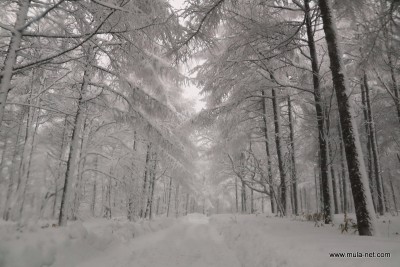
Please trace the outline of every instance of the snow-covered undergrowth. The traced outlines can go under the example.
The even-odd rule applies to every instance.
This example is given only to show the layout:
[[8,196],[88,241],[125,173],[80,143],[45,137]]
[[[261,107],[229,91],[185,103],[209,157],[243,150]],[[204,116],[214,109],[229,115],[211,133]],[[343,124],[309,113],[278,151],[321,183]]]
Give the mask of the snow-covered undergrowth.
[[69,222],[68,227],[52,227],[52,222],[42,222],[20,226],[15,223],[7,223],[0,220],[0,267],[43,267],[47,266],[66,267],[71,267],[75,266],[79,263],[101,254],[112,247],[126,243],[136,237],[152,232],[167,228],[173,224],[175,220],[167,218],[158,218],[152,221],[129,222],[123,219],[110,220],[100,219],[92,219],[86,222]]
[[[400,258],[400,217],[380,217],[378,226],[379,236],[373,237],[362,237],[352,233],[341,234],[339,224],[344,218],[335,218],[336,223],[332,226],[328,225],[318,227],[312,222],[282,218],[268,217],[264,215],[227,215],[213,215],[210,221],[222,235],[228,247],[234,251],[242,265],[247,267],[308,266],[322,267],[351,266],[399,266]],[[330,253],[340,253],[357,252],[363,253],[370,252],[391,252],[391,258],[336,258],[330,257]]]

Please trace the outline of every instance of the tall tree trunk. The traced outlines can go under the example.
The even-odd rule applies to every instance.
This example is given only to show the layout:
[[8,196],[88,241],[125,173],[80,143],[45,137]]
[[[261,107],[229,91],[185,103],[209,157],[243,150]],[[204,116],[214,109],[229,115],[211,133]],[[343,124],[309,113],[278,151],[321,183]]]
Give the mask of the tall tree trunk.
[[[97,190],[97,177],[98,179],[97,171],[95,175],[94,173],[93,182],[92,199],[90,207],[91,213],[92,216],[95,217],[96,206]],[[94,163],[94,169],[97,170],[98,168],[98,156],[95,156]]]
[[314,99],[317,119],[319,148],[320,152],[320,168],[322,187],[321,195],[322,195],[324,200],[323,207],[323,211],[326,225],[332,221],[332,215],[330,191],[331,184],[328,165],[328,147],[326,133],[325,116],[323,108],[323,100],[321,94],[320,84],[319,67],[317,55],[314,38],[314,33],[312,25],[311,11],[309,5],[310,0],[304,0],[305,8],[305,13],[307,33],[307,37],[313,74]]
[[240,212],[239,211],[239,207],[238,194],[238,179],[236,175],[235,178],[235,197],[236,213]]
[[254,206],[254,193],[253,189],[250,188],[251,197],[250,199],[251,205],[250,210],[251,208],[251,214],[254,214],[255,211]]
[[374,206],[375,212],[376,210],[376,198],[377,200],[375,187],[373,179],[373,159],[372,155],[371,138],[370,129],[369,122],[370,124],[369,117],[369,110],[368,106],[366,102],[366,96],[364,82],[362,81],[360,86],[361,92],[361,97],[363,109],[364,122],[367,140],[367,147],[368,173],[368,177],[370,189]]
[[385,205],[384,204],[383,185],[381,182],[381,174],[377,142],[374,119],[373,118],[373,113],[371,104],[370,95],[367,76],[365,71],[364,73],[363,79],[363,83],[365,90],[365,98],[367,106],[367,109],[369,132],[371,148],[374,166],[375,182],[378,198],[377,206],[377,210],[381,216],[384,214],[384,209]]
[[150,174],[150,161],[152,144],[150,141],[147,146],[147,150],[145,164],[145,170],[143,180],[143,184],[142,193],[140,201],[140,210],[139,217],[143,218],[145,216],[145,212],[147,204],[148,191],[150,182],[149,180]]
[[155,180],[156,176],[157,162],[157,153],[153,153],[153,157],[152,158],[153,162],[152,167],[150,174],[150,193],[148,199],[147,205],[145,218],[148,216],[151,221],[152,217],[152,210],[154,195],[156,181]]
[[20,200],[18,202],[18,207],[16,210],[17,215],[16,215],[18,219],[21,219],[26,197],[26,193],[30,176],[31,174],[30,169],[31,171],[31,166],[35,144],[36,137],[39,124],[39,116],[40,110],[38,110],[33,114],[32,118],[32,122],[31,124],[35,123],[35,126],[31,125],[30,133],[28,134],[32,137],[27,140],[30,142],[29,147],[29,154],[27,158],[26,168],[22,173],[23,177],[23,182],[19,196]]
[[171,200],[172,188],[172,177],[170,177],[170,181],[168,191],[168,196],[167,211],[167,217],[169,217],[170,207]]
[[189,212],[188,208],[189,210],[189,193],[187,193],[186,196],[185,211],[185,215],[188,215],[188,210]]
[[10,218],[12,205],[12,201],[15,184],[18,178],[18,168],[17,170],[18,155],[20,143],[22,129],[23,119],[25,113],[24,108],[19,115],[18,118],[19,124],[18,122],[18,127],[14,149],[12,157],[12,163],[9,174],[9,180],[7,190],[5,203],[3,215],[3,220],[8,221]]
[[288,106],[289,120],[290,134],[291,154],[291,160],[292,166],[291,170],[292,190],[294,209],[294,214],[297,216],[299,213],[298,207],[297,186],[297,177],[296,164],[295,147],[293,119],[292,110],[292,106],[290,96],[288,96]]
[[[397,115],[399,123],[400,123],[400,95],[399,88],[397,84],[396,73],[396,68],[393,57],[393,53],[397,47],[395,48],[393,47],[391,39],[392,37],[392,21],[381,21],[382,25],[385,25],[383,33],[384,33],[386,51],[387,53],[388,65],[390,69],[391,84],[391,88],[392,90],[391,95],[393,99],[395,107],[396,107]],[[386,6],[386,2],[382,1],[380,2],[384,5],[382,8],[382,12],[386,12],[387,7]]]
[[397,217],[399,214],[398,207],[397,203],[396,196],[393,183],[393,180],[390,170],[387,171],[388,173],[390,185],[392,196],[395,212],[397,213]]
[[274,117],[275,135],[276,151],[277,149],[278,166],[280,174],[280,200],[283,210],[284,216],[288,215],[290,202],[288,192],[287,194],[286,181],[287,181],[284,167],[282,150],[281,137],[281,128],[280,109],[278,101],[276,92],[274,88],[272,88],[272,100]]
[[180,190],[179,192],[180,187],[179,184],[176,184],[175,201],[175,215],[177,219],[179,217],[180,205]]
[[246,188],[245,188],[246,186],[244,182],[245,181],[242,181],[241,194],[241,203],[242,213],[246,213],[247,209],[246,196]]
[[84,103],[83,95],[87,90],[91,77],[91,72],[88,59],[87,65],[83,75],[83,79],[80,91],[80,95],[78,101],[78,105],[75,117],[71,143],[70,144],[69,154],[67,162],[67,166],[64,181],[64,185],[62,193],[60,212],[58,221],[60,226],[66,226],[67,222],[69,206],[70,204],[74,180],[76,179],[79,161],[79,157],[80,143],[82,131],[84,123]]
[[343,207],[342,211],[343,213],[347,213],[348,209],[347,210],[348,204],[347,186],[346,175],[346,165],[347,167],[346,161],[346,157],[344,149],[344,145],[343,141],[341,128],[340,124],[340,120],[338,124],[339,140],[339,146],[340,152],[339,150],[340,155],[341,169],[342,185],[343,201]]
[[319,5],[323,22],[323,27],[328,48],[333,83],[337,99],[346,155],[349,172],[350,182],[354,200],[358,230],[360,235],[373,235],[375,232],[375,213],[373,207],[372,199],[369,188],[368,179],[366,172],[357,128],[347,86],[347,79],[345,76],[345,70],[342,61],[342,54],[339,48],[339,44],[336,31],[335,19],[333,15],[331,4],[329,0],[319,0]]
[[2,152],[0,167],[0,184],[2,184],[4,182],[6,174],[5,176],[3,172],[3,171],[6,165],[6,156],[8,148],[9,143],[10,143],[8,139],[8,135],[7,133],[4,137],[4,144]]
[[275,200],[274,192],[273,183],[272,164],[269,145],[268,125],[267,116],[266,98],[265,97],[266,94],[264,90],[261,90],[262,94],[263,98],[262,97],[263,117],[264,124],[263,131],[264,129],[265,146],[267,158],[267,168],[268,176],[269,192],[270,196],[271,212],[276,214],[274,198]]
[[12,79],[14,66],[16,62],[17,56],[17,52],[19,49],[21,44],[23,27],[27,20],[27,16],[31,0],[21,0],[23,1],[18,1],[19,9],[17,13],[17,17],[15,23],[9,43],[4,62],[0,74],[0,126],[1,128],[4,117],[5,106],[7,100],[8,94],[11,88],[11,81]]
[[65,144],[67,141],[67,116],[65,116],[64,121],[63,133],[62,134],[60,149],[59,159],[57,170],[57,176],[53,177],[55,178],[54,184],[55,182],[55,189],[53,205],[52,210],[52,217],[56,219],[56,211],[58,196],[59,187],[58,186],[58,182],[61,178],[63,175],[63,162],[64,156],[66,153],[66,149],[67,145]]
[[80,144],[80,150],[78,166],[77,177],[74,187],[74,195],[72,209],[71,219],[73,220],[77,220],[81,198],[82,198],[83,176],[83,170],[85,165],[86,159],[84,156],[86,148],[87,136],[89,127],[87,127],[87,118],[86,114],[84,120],[83,125],[82,136]]
[[329,166],[331,174],[332,187],[332,191],[334,208],[334,212],[335,214],[339,214],[339,205],[337,188],[337,184],[334,166],[333,165],[333,160],[334,162],[332,151],[332,146],[330,141],[328,141],[329,152],[330,166]]
[[316,211],[318,214],[319,210],[319,207],[318,202],[319,204],[318,189],[318,173],[314,168],[314,172],[315,186],[315,190],[316,206]]

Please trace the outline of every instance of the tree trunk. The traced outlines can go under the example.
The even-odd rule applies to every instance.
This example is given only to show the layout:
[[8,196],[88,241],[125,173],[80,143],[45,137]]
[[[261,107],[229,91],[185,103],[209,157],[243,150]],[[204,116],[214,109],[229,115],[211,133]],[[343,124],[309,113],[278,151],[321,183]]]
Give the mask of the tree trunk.
[[39,114],[40,110],[35,111],[37,112],[31,111],[35,113],[32,116],[31,124],[35,123],[35,126],[32,125],[29,127],[34,129],[30,129],[29,134],[30,138],[25,142],[29,142],[29,154],[27,154],[27,156],[26,160],[27,160],[24,171],[22,173],[23,179],[20,193],[17,192],[19,198],[18,205],[16,211],[16,215],[17,219],[21,219],[25,201],[28,184],[30,176],[31,165],[32,161],[35,144],[36,136],[39,124]]
[[274,198],[275,200],[274,192],[273,183],[272,164],[269,146],[268,124],[267,117],[267,113],[266,100],[265,95],[266,95],[264,90],[262,90],[262,97],[263,95],[262,102],[263,112],[264,130],[265,146],[267,158],[267,166],[268,178],[269,190],[271,206],[271,212],[276,214]]
[[333,165],[333,161],[332,146],[330,141],[328,141],[329,147],[329,157],[331,164],[330,162],[330,167],[332,186],[332,190],[334,209],[334,214],[339,214],[339,205],[337,188],[337,184],[334,166]]
[[289,121],[290,135],[291,153],[291,157],[292,169],[291,167],[292,192],[294,208],[294,214],[297,216],[299,213],[298,203],[297,190],[297,177],[296,164],[295,147],[293,119],[292,110],[292,106],[290,96],[288,96],[288,107]]
[[237,182],[238,178],[236,176],[235,179],[235,199],[236,209],[236,213],[240,212],[239,211],[238,192],[238,180]]
[[314,172],[315,186],[315,190],[316,206],[316,210],[317,214],[319,211],[319,207],[318,202],[319,204],[318,189],[318,182],[317,184],[318,179],[318,175],[316,170],[314,168]]
[[139,217],[142,218],[145,216],[145,212],[147,205],[147,201],[149,186],[150,182],[148,178],[149,178],[150,174],[150,159],[152,144],[150,141],[147,146],[147,150],[145,164],[145,170],[143,180],[143,184],[142,193],[140,201],[140,210]]
[[57,170],[57,176],[53,177],[55,178],[54,184],[55,182],[55,187],[54,200],[52,210],[52,218],[56,218],[56,211],[58,196],[58,182],[61,178],[63,174],[63,162],[64,154],[66,154],[65,150],[66,148],[66,144],[65,144],[67,136],[67,116],[65,116],[64,121],[64,126],[62,135],[61,142],[58,167]]
[[246,196],[246,188],[245,188],[246,186],[244,182],[245,181],[242,181],[241,194],[241,203],[242,213],[246,213],[247,209]]
[[179,184],[176,184],[175,200],[175,215],[177,219],[179,216],[180,201],[179,192],[180,187]]
[[[382,25],[385,25],[384,30],[385,44],[387,55],[388,62],[388,66],[390,69],[391,84],[392,92],[391,96],[392,96],[397,113],[397,115],[399,123],[400,123],[400,98],[399,87],[397,86],[396,71],[396,67],[393,61],[394,61],[393,56],[393,52],[398,48],[394,48],[393,49],[391,40],[392,30],[392,24],[391,26],[392,21],[381,21]],[[386,2],[385,5],[382,9],[383,12],[386,12]],[[383,1],[380,3],[384,3]]]
[[251,193],[251,200],[250,198],[251,204],[251,214],[254,214],[255,211],[254,206],[254,194],[253,189],[250,189]]
[[375,232],[375,213],[373,209],[372,197],[369,190],[368,179],[366,172],[357,128],[347,86],[347,78],[344,76],[346,71],[343,66],[342,59],[342,54],[339,48],[339,44],[336,32],[336,27],[331,5],[330,0],[319,0],[319,5],[323,22],[323,26],[329,54],[330,62],[330,66],[332,73],[332,78],[338,104],[341,126],[349,172],[350,182],[354,200],[358,229],[360,235],[373,235]]
[[377,140],[374,121],[373,117],[373,113],[371,105],[370,95],[367,76],[365,71],[363,78],[363,83],[365,90],[365,98],[367,106],[367,110],[369,131],[370,140],[372,155],[374,167],[375,181],[378,199],[377,204],[377,210],[380,215],[384,215],[384,209],[385,205],[384,204],[383,185],[381,182],[381,176],[380,178],[381,173],[380,166],[378,151]]
[[326,224],[330,223],[332,219],[331,199],[330,194],[330,188],[331,184],[328,167],[328,147],[326,133],[325,117],[323,109],[323,100],[321,94],[320,84],[319,67],[317,55],[314,38],[314,32],[312,26],[312,20],[310,15],[311,13],[309,5],[310,0],[304,0],[305,8],[305,13],[307,33],[307,37],[313,74],[314,99],[317,119],[318,132],[318,136],[320,155],[320,168],[322,187],[321,195],[322,195],[324,200],[323,207],[323,211]]
[[5,160],[9,142],[8,138],[8,134],[7,133],[4,137],[4,145],[3,147],[1,160],[0,167],[0,184],[2,184],[5,180],[5,176],[3,172],[4,169],[6,164],[6,160]]
[[289,195],[287,194],[286,183],[286,174],[284,168],[281,139],[281,128],[280,113],[280,109],[275,89],[272,87],[272,100],[274,117],[275,133],[275,139],[277,154],[278,162],[278,166],[280,174],[280,200],[283,210],[284,216],[288,215],[289,207]]
[[185,215],[188,215],[189,203],[189,193],[187,193],[186,196],[185,211]]
[[376,192],[373,179],[373,161],[371,143],[371,137],[369,123],[369,110],[368,106],[366,102],[366,98],[365,87],[363,81],[362,81],[360,86],[361,92],[361,97],[363,109],[364,121],[365,128],[367,139],[367,147],[368,173],[368,177],[370,189],[374,206],[375,212],[376,210],[376,205],[375,203],[377,198],[376,196]]
[[15,24],[11,33],[12,35],[9,43],[8,48],[4,62],[0,74],[0,126],[1,128],[4,117],[5,106],[7,100],[8,94],[11,88],[11,81],[12,79],[14,66],[16,62],[17,56],[17,52],[19,49],[21,44],[23,27],[26,22],[29,8],[30,4],[30,0],[21,0],[23,1],[18,1],[19,7]]
[[392,196],[395,212],[396,212],[398,217],[399,213],[397,203],[396,196],[393,183],[393,179],[391,175],[390,170],[388,170],[389,179],[390,185]]
[[12,205],[12,201],[15,184],[18,178],[18,174],[17,163],[18,153],[20,142],[22,128],[24,113],[26,113],[22,110],[18,119],[19,121],[15,144],[13,153],[12,158],[12,164],[10,170],[9,177],[9,181],[7,189],[6,198],[3,215],[3,220],[8,221],[10,218]]
[[147,205],[145,218],[148,216],[151,221],[152,217],[152,210],[154,195],[156,181],[155,180],[156,176],[157,162],[157,153],[153,153],[153,158],[152,156],[153,163],[152,168],[150,174],[150,194],[148,198],[148,202]]
[[167,217],[169,217],[170,207],[171,200],[172,188],[172,177],[170,177],[170,181],[168,191],[168,197],[167,212]]
[[72,135],[72,139],[70,145],[69,154],[67,162],[67,167],[65,175],[64,184],[62,195],[60,211],[59,218],[59,226],[66,226],[67,222],[69,208],[73,186],[74,181],[76,177],[79,161],[79,152],[82,130],[84,123],[84,104],[83,95],[87,90],[88,85],[90,81],[91,76],[88,64],[84,72],[82,85],[80,91],[77,110],[75,117],[75,123],[73,129]]
[[80,144],[80,150],[79,159],[83,159],[84,160],[79,160],[78,165],[77,177],[74,188],[74,197],[73,201],[71,219],[73,220],[77,220],[78,212],[79,212],[80,202],[82,197],[83,177],[82,171],[83,171],[85,165],[86,159],[86,157],[84,157],[84,152],[86,149],[87,135],[88,128],[90,131],[90,129],[87,125],[87,119],[86,114],[84,119],[83,125],[82,136]]

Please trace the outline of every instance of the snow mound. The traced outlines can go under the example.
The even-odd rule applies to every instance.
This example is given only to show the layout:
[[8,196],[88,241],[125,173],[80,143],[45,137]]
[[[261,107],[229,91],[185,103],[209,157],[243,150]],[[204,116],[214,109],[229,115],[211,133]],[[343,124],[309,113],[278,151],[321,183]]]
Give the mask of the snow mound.
[[43,222],[32,224],[27,224],[23,226],[13,223],[0,222],[0,267],[71,267],[102,254],[106,250],[119,245],[130,241],[135,237],[166,228],[173,224],[174,219],[164,218],[159,218],[151,221],[129,222],[125,220],[116,220],[92,219],[86,222],[69,222],[68,227],[52,227],[51,221],[47,223]]
[[[284,266],[298,267],[307,266],[311,267],[362,266],[390,266],[397,267],[400,261],[400,237],[395,234],[400,225],[400,219],[396,217],[391,218],[391,228],[389,236],[365,237],[350,233],[342,235],[337,224],[315,227],[313,222],[297,221],[287,218],[266,217],[265,215],[216,215],[211,218],[211,223],[223,237],[227,246],[235,252],[242,265],[247,267]],[[352,258],[331,257],[329,253],[340,253],[359,252],[363,253],[372,252],[386,252],[391,254],[391,258],[368,258],[364,257]],[[381,218],[378,225],[380,233],[387,232],[387,222]]]

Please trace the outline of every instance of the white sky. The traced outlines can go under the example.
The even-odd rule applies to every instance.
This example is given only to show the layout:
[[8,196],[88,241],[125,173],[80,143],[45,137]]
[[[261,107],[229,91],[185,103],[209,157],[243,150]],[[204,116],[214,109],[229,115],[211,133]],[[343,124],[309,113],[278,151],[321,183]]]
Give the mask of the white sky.
[[[185,97],[195,101],[196,103],[195,107],[194,107],[197,112],[201,110],[201,109],[205,107],[205,103],[200,99],[203,98],[199,95],[200,89],[196,87],[197,86],[190,84],[192,85],[187,85],[183,86],[184,94]],[[168,0],[175,9],[179,9],[183,7],[185,0]],[[190,63],[189,61],[189,66],[182,66],[181,70],[183,74],[188,75],[189,69],[195,66],[196,66],[197,62],[193,61],[191,61]]]

